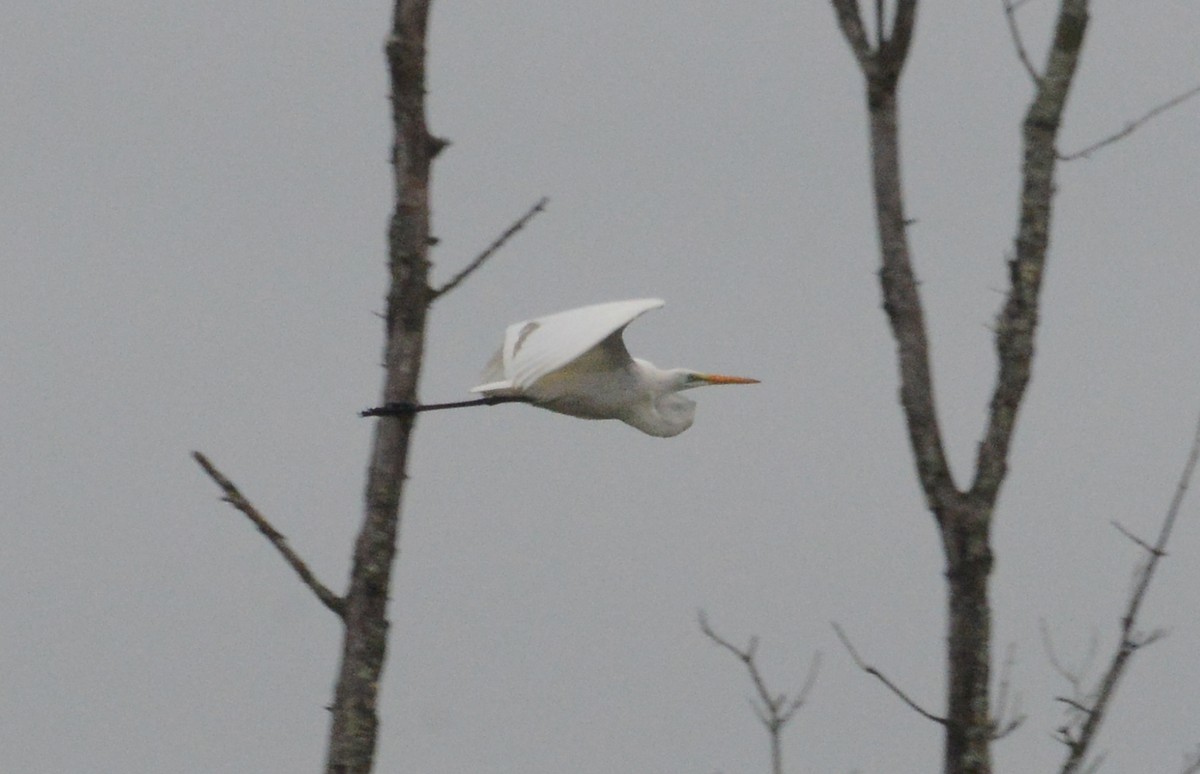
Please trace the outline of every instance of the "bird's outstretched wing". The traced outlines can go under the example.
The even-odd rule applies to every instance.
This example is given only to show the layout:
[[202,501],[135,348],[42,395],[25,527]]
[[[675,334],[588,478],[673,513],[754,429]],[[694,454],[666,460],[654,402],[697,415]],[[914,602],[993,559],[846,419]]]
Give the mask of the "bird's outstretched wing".
[[603,343],[603,355],[615,364],[627,363],[629,356],[620,337],[623,329],[641,314],[664,305],[662,299],[637,299],[591,305],[516,323],[507,328],[503,347],[489,363],[484,373],[485,383],[473,388],[472,392],[519,392],[527,389],[544,376],[569,364]]

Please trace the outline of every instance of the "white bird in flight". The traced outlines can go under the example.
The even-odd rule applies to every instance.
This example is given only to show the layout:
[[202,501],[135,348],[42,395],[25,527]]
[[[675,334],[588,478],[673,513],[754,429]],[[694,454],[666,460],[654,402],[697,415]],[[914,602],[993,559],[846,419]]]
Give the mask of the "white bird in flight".
[[688,429],[694,421],[695,402],[677,393],[705,385],[758,383],[757,379],[702,373],[686,369],[660,369],[644,359],[631,357],[622,338],[625,327],[642,314],[665,305],[661,299],[639,299],[591,305],[512,324],[506,330],[504,343],[485,368],[482,383],[471,390],[486,397],[472,401],[430,405],[392,404],[362,412],[364,416],[388,416],[433,409],[523,401],[559,413],[587,419],[618,419],[652,436],[672,437]]

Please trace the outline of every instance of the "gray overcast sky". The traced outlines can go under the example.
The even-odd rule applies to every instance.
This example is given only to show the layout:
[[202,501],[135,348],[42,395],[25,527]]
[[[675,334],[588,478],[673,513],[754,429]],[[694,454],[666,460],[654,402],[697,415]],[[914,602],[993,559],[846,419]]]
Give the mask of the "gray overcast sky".
[[[758,634],[765,673],[778,691],[798,685],[813,650],[826,654],[817,689],[785,739],[791,772],[917,772],[937,769],[941,734],[852,666],[828,626],[840,621],[863,654],[930,709],[942,707],[943,595],[937,539],[918,493],[896,399],[894,352],[879,305],[860,77],[825,2],[435,2],[430,37],[430,125],[454,143],[435,165],[436,277],[447,278],[542,194],[551,208],[432,314],[422,396],[431,401],[463,397],[510,321],[591,302],[657,294],[669,303],[630,328],[630,349],[656,362],[760,377],[757,388],[700,391],[696,426],[671,441],[517,406],[422,417],[415,438],[393,606],[394,634],[382,697],[381,772],[766,772],[766,739],[745,702],[752,691],[737,663],[697,633],[697,607],[731,640]],[[238,483],[330,585],[341,589],[358,520],[370,425],[354,414],[378,399],[390,131],[381,43],[389,20],[387,3],[23,2],[8,9],[0,34],[0,318],[5,332],[0,359],[0,769],[33,772],[297,772],[321,767],[340,629],[247,522],[223,503],[187,454],[199,448]],[[994,591],[998,657],[1012,641],[1025,727],[995,747],[999,771],[1052,771],[1063,750],[1052,738],[1064,692],[1038,644],[1037,620],[1048,619],[1065,660],[1082,656],[1093,633],[1107,653],[1137,552],[1108,522],[1151,535],[1168,503],[1200,404],[1199,103],[1188,103],[1108,150],[1062,169],[1035,373],[999,513]],[[944,423],[960,479],[967,475],[994,370],[990,333],[1015,220],[1018,126],[1031,86],[1013,54],[998,3],[925,3],[902,93],[906,179]],[[1190,503],[1143,619],[1172,633],[1136,660],[1105,731],[1106,772],[1171,772],[1198,742],[1200,509]],[[1174,0],[1155,4],[1098,2],[1064,135],[1067,149],[1088,143],[1194,83],[1200,74],[1200,5]],[[1041,58],[1052,2],[1038,0],[1021,11],[1028,44]]]

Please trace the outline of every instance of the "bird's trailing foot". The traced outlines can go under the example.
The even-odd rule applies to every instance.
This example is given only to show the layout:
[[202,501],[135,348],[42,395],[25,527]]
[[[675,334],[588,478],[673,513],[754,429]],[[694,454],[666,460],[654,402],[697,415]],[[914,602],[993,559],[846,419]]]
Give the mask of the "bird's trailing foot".
[[490,396],[482,398],[464,401],[434,404],[420,404],[409,401],[389,402],[381,406],[360,411],[360,417],[394,417],[405,416],[425,411],[467,407],[515,402],[532,403],[532,399],[522,396]]
[[410,401],[404,401],[400,402],[389,402],[381,406],[375,407],[360,411],[359,417],[388,416],[402,416],[415,413],[422,407],[418,404]]

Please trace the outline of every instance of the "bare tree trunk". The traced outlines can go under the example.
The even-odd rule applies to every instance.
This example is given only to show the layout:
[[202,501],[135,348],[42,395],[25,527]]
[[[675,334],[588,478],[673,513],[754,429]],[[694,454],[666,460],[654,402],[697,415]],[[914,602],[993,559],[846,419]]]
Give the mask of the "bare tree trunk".
[[923,313],[909,247],[900,171],[897,92],[915,22],[917,0],[897,0],[890,24],[882,1],[874,3],[876,32],[873,42],[862,20],[857,0],[832,0],[839,24],[864,74],[870,125],[873,180],[881,256],[880,280],[885,309],[897,347],[901,401],[921,487],[940,531],[946,563],[948,606],[947,645],[948,696],[946,718],[933,718],[945,725],[945,774],[990,774],[990,745],[997,725],[990,713],[990,668],[991,616],[988,587],[992,564],[990,533],[993,512],[1007,469],[1007,459],[1017,413],[1030,377],[1039,295],[1048,246],[1057,134],[1087,25],[1087,0],[1061,0],[1054,39],[1043,74],[1032,73],[1037,91],[1024,122],[1023,184],[1015,254],[1010,263],[1010,289],[996,325],[997,379],[970,489],[965,491],[955,484],[946,459],[938,422]]
[[392,29],[384,47],[390,76],[394,137],[392,159],[396,198],[388,232],[388,262],[391,279],[386,303],[383,404],[360,414],[378,418],[365,489],[365,516],[355,544],[348,588],[343,597],[332,592],[289,545],[285,536],[201,452],[193,452],[194,459],[225,493],[224,499],[248,518],[270,542],[322,604],[342,620],[344,631],[342,653],[331,711],[332,717],[326,764],[327,774],[366,774],[373,769],[378,730],[377,699],[387,651],[389,623],[387,613],[393,561],[396,554],[408,449],[418,411],[513,401],[508,398],[420,406],[415,397],[422,362],[427,312],[434,300],[464,282],[548,204],[543,197],[446,284],[436,289],[429,286],[430,208],[430,163],[448,143],[428,133],[425,115],[425,69],[427,21],[432,0],[395,0]]
[[991,619],[988,586],[992,564],[990,545],[991,508],[982,503],[945,514],[942,528],[947,557],[948,628],[947,645],[948,693],[944,754],[944,771],[948,774],[960,772],[991,772],[990,748],[993,726],[990,710],[990,665]]
[[[391,80],[395,133],[392,157],[397,198],[389,229],[389,264],[392,283],[387,297],[384,402],[414,402],[422,358],[427,307],[431,297],[428,276],[430,162],[444,144],[429,134],[425,120],[425,39],[430,0],[396,0],[392,32],[385,45]],[[345,597],[344,636],[341,662],[335,692],[326,770],[330,774],[364,774],[372,769],[377,735],[377,694],[386,656],[388,629],[387,606],[400,520],[400,506],[414,414],[378,419],[366,485],[364,522],[356,543],[349,587]]]

